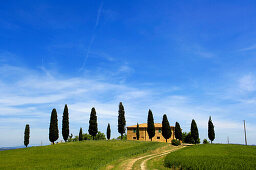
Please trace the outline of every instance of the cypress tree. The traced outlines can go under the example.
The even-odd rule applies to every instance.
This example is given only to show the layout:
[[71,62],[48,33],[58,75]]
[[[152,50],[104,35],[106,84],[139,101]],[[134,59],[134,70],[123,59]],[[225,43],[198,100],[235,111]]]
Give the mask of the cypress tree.
[[24,137],[24,145],[27,147],[29,143],[30,133],[30,129],[29,124],[26,124],[25,128]]
[[110,124],[108,122],[107,131],[107,139],[110,140],[111,133]]
[[139,131],[139,124],[137,122],[136,135],[137,140],[139,140],[140,136]]
[[175,124],[175,138],[179,140],[182,140],[182,132],[180,126],[180,125],[177,121]]
[[195,143],[196,145],[199,138],[199,135],[197,125],[194,119],[193,119],[191,123],[191,135],[194,141],[194,145]]
[[94,107],[91,109],[91,111],[89,123],[89,129],[88,131],[91,136],[93,136],[93,141],[95,137],[98,132],[97,121],[96,111]]
[[211,119],[211,115],[209,118],[208,125],[208,138],[210,139],[211,143],[213,143],[211,142],[215,139],[215,135],[214,126]]
[[163,115],[162,126],[162,134],[165,139],[166,139],[166,143],[168,138],[169,139],[171,137],[172,133],[170,125],[168,120],[166,114]]
[[64,108],[63,114],[62,125],[62,134],[63,138],[65,141],[66,142],[69,136],[69,116],[67,104],[66,104]]
[[147,129],[148,135],[152,142],[152,138],[155,136],[155,128],[153,115],[151,110],[149,108],[148,114],[147,125]]
[[80,127],[79,136],[79,141],[82,141],[83,139],[82,127],[81,129]]
[[52,110],[51,117],[49,131],[49,139],[51,143],[52,141],[53,145],[55,141],[59,138],[58,123],[57,116],[57,112],[55,108]]
[[123,139],[123,135],[125,132],[126,121],[125,118],[125,112],[124,107],[121,101],[119,105],[118,118],[118,131],[121,135],[121,140]]

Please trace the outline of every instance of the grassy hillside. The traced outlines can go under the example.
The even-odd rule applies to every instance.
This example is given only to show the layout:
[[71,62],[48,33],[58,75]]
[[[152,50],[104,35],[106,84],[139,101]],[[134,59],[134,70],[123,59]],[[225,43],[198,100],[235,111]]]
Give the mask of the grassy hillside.
[[165,157],[164,163],[166,167],[180,167],[183,169],[255,169],[256,165],[256,147],[254,146],[233,145],[217,144],[207,144],[205,145],[198,145],[185,148],[169,154]]
[[48,146],[35,147],[20,149],[4,151],[0,151],[0,169],[66,169],[97,169],[102,167],[112,162],[125,157],[129,157],[155,149],[158,147],[163,146],[163,143],[151,142],[127,141],[85,141],[83,142],[74,142],[59,144]]

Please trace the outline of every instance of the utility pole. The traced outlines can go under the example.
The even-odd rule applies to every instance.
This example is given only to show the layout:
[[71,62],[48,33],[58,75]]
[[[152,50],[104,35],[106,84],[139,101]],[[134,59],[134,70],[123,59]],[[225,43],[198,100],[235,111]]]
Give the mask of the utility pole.
[[245,121],[244,119],[244,127],[245,139],[245,145],[247,145],[246,130]]
[[229,145],[229,137],[227,137],[227,141]]

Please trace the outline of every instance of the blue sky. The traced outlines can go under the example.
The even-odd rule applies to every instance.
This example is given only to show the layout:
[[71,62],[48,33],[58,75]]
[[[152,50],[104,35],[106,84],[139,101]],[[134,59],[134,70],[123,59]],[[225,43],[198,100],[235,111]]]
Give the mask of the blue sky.
[[[248,144],[256,144],[255,132],[256,128],[256,41],[256,3],[252,1],[198,1],[194,0],[190,1],[108,1],[104,1],[61,1],[10,1],[2,2],[0,9],[0,131],[1,137],[0,146],[12,146],[23,145],[23,136],[25,124],[29,123],[31,128],[31,144],[48,144],[48,133],[50,114],[53,108],[57,108],[60,129],[64,105],[68,103],[70,115],[70,125],[71,133],[77,135],[81,126],[87,133],[90,110],[95,106],[97,113],[100,132],[106,132],[107,123],[111,123],[112,137],[117,137],[117,115],[119,101],[123,102],[126,112],[127,126],[146,122],[148,109],[153,111],[155,122],[161,123],[163,114],[167,114],[170,124],[174,125],[176,121],[180,122],[183,131],[189,131],[191,120],[195,119],[198,125],[201,140],[207,137],[207,122],[211,114],[216,131],[216,137],[215,142],[226,143],[228,135],[231,143],[244,143],[243,128],[243,119],[247,122]],[[59,140],[62,140],[61,130]]]

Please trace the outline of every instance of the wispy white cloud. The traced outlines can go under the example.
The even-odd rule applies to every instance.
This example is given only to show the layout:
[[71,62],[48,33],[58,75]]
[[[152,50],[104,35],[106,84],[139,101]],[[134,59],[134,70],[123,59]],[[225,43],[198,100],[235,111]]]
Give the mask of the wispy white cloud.
[[[21,67],[9,66],[0,67],[0,90],[1,94],[0,99],[0,115],[1,119],[0,130],[1,135],[5,131],[15,131],[13,128],[19,129],[14,133],[8,133],[8,138],[12,139],[14,134],[19,136],[15,142],[22,144],[18,139],[22,139],[25,124],[29,123],[33,132],[31,135],[31,143],[36,144],[40,144],[42,140],[44,144],[48,143],[48,129],[50,113],[52,108],[57,108],[59,120],[59,127],[61,130],[61,117],[63,110],[64,104],[68,104],[70,115],[70,123],[71,133],[78,134],[79,127],[83,127],[85,132],[87,130],[90,112],[92,107],[96,108],[98,118],[99,130],[105,133],[107,123],[111,123],[113,133],[113,137],[118,136],[117,129],[117,122],[118,102],[123,101],[125,108],[127,121],[127,125],[146,122],[148,108],[152,109],[155,118],[155,122],[161,122],[163,113],[167,115],[172,126],[177,120],[181,125],[184,131],[189,131],[191,120],[194,119],[197,121],[201,138],[207,138],[207,124],[209,116],[212,115],[216,130],[216,142],[225,142],[228,135],[237,143],[243,143],[241,127],[240,126],[241,122],[228,116],[231,114],[237,114],[240,110],[244,108],[244,105],[232,105],[228,106],[216,104],[205,103],[186,94],[175,94],[176,90],[181,91],[181,88],[159,89],[153,84],[139,89],[135,86],[123,84],[113,81],[110,77],[99,79],[85,76],[79,77],[67,78],[63,75],[53,74],[49,71],[52,76],[48,76],[44,71],[37,71]],[[248,133],[250,134],[256,128],[252,123],[248,123]],[[251,137],[249,143],[255,143],[256,139]],[[0,145],[6,145],[5,140],[0,140]],[[42,135],[35,135],[40,132]],[[60,140],[62,139],[60,131]]]
[[103,2],[101,2],[99,7],[98,10],[96,20],[95,26],[94,26],[92,35],[88,46],[86,54],[81,67],[79,70],[79,71],[83,71],[89,56],[90,52],[91,52],[91,48],[94,43],[95,37],[95,33],[97,28],[99,24],[101,14],[103,6]]
[[129,73],[133,71],[133,69],[126,64],[124,65],[123,65],[119,68],[118,72],[125,73]]
[[101,14],[102,12],[103,5],[103,1],[101,1],[97,14],[96,22],[95,27],[97,27],[99,23]]
[[198,49],[198,51],[196,51],[196,55],[197,55],[203,58],[212,58],[216,56],[212,53],[201,49]]
[[243,48],[242,48],[237,51],[248,51],[255,50],[256,48],[256,44]]
[[256,77],[251,74],[247,74],[247,75],[242,76],[239,81],[239,85],[241,90],[244,91],[252,92],[256,90]]
[[188,43],[183,44],[180,48],[181,48],[182,52],[186,52],[193,56],[197,56],[196,57],[208,59],[213,58],[217,56],[213,51],[200,44],[196,43],[193,42],[193,43],[190,42]]

